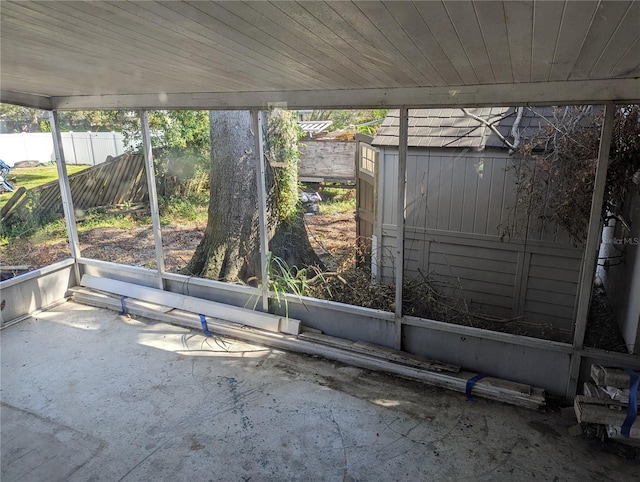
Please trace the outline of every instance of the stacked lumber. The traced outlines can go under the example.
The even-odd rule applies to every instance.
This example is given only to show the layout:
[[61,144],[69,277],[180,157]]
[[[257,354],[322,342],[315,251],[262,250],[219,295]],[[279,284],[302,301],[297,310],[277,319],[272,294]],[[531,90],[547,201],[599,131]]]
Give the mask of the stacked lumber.
[[[461,367],[417,356],[409,353],[362,341],[351,341],[314,332],[303,331],[297,338],[315,342],[319,344],[342,349],[349,352],[367,355],[385,362],[387,366],[397,365],[420,370],[423,376],[417,378],[429,384],[468,394],[468,381],[477,377],[478,373],[463,370]],[[534,409],[544,407],[546,400],[546,395],[543,389],[516,382],[486,376],[478,379],[473,386],[473,394],[485,398]],[[409,375],[407,378],[416,378]]]
[[316,342],[361,353],[369,354],[386,359],[392,362],[432,371],[443,371],[457,373],[461,371],[460,367],[420,357],[404,352],[379,345],[361,341],[352,341],[323,334],[311,331],[303,331],[299,336],[299,338]]
[[[127,313],[198,330],[204,329],[199,315],[208,312],[206,319],[208,329],[211,334],[226,336],[278,349],[318,356],[367,369],[385,372],[431,385],[465,393],[469,399],[471,392],[475,396],[533,409],[545,406],[546,398],[544,390],[523,384],[491,377],[480,378],[477,373],[465,371],[455,366],[421,358],[404,352],[365,342],[355,342],[325,335],[318,331],[300,326],[298,320],[286,319],[241,308],[154,289],[108,279],[83,275],[82,286],[69,290],[74,302],[119,311],[125,307]],[[272,321],[260,319],[261,317],[272,317]],[[215,305],[215,312],[207,310]],[[474,384],[469,387],[470,380]]]
[[[640,447],[640,424],[634,416],[638,411],[638,386],[633,386],[631,372],[618,368],[605,367],[595,364],[591,366],[590,376],[593,382],[585,382],[583,388],[583,395],[576,396],[574,400],[574,409],[578,422],[597,425],[601,432],[606,433],[608,438],[634,446]],[[627,431],[623,430],[626,424]],[[633,388],[635,393],[629,389]]]

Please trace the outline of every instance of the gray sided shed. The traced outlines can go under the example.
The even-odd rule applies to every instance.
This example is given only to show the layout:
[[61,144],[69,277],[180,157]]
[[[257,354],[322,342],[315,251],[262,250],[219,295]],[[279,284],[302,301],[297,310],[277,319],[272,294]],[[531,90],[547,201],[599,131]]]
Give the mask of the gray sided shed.
[[[522,318],[517,322],[533,336],[551,332],[556,340],[570,340],[574,326],[578,287],[583,250],[574,246],[566,233],[555,227],[539,227],[532,221],[525,236],[507,238],[501,235],[514,214],[515,196],[515,177],[510,165],[511,151],[505,141],[489,127],[473,117],[478,116],[494,126],[507,142],[513,142],[511,130],[517,115],[513,108],[479,108],[468,110],[469,116],[461,109],[421,109],[409,111],[404,254],[404,277],[412,279],[424,275],[441,283],[441,289],[471,301],[473,310],[509,319]],[[399,110],[390,111],[371,145],[378,150],[379,172],[377,179],[377,212],[375,217],[373,243],[373,269],[384,282],[394,279],[393,255],[396,244],[397,186]],[[549,114],[549,109],[524,109],[518,130],[525,136],[546,123],[538,114]]]

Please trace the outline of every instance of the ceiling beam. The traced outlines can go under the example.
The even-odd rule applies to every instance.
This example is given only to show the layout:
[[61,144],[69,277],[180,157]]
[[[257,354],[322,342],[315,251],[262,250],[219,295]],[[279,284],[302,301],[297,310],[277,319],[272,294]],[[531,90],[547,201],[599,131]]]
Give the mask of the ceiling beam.
[[44,96],[32,94],[16,92],[4,90],[0,90],[0,102],[4,103],[45,110],[52,110],[51,98]]
[[217,93],[115,94],[80,96],[51,97],[1,90],[0,102],[48,110],[170,109],[261,109],[276,105],[292,109],[327,108],[396,108],[404,105],[410,108],[447,107],[458,106],[491,106],[596,104],[611,102],[640,103],[640,78],[626,79],[530,83],[448,87],[433,87],[339,90]]
[[62,110],[118,109],[209,109],[214,110],[261,109],[276,105],[292,109],[325,108],[392,108],[404,105],[411,108],[466,106],[490,106],[595,104],[610,102],[640,103],[640,78],[605,80],[553,82],[444,87],[393,88],[383,89],[284,91],[272,92],[136,94],[51,97],[52,108]]

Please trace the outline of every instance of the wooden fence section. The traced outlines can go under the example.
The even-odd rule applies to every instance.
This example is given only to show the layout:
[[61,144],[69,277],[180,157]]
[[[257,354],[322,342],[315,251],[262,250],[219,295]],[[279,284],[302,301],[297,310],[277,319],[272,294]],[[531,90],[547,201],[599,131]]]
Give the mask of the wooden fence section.
[[298,172],[300,181],[315,183],[327,182],[351,185],[355,183],[355,165],[356,141],[304,139],[301,144]]
[[[107,162],[80,172],[70,175],[69,179],[74,208],[79,209],[84,209],[121,204],[126,202],[133,203],[148,201],[147,183],[144,168],[144,158],[142,154],[124,154]],[[62,204],[58,181],[56,180],[29,190],[3,217],[2,222],[9,224],[32,217],[36,219],[44,219],[63,213]]]

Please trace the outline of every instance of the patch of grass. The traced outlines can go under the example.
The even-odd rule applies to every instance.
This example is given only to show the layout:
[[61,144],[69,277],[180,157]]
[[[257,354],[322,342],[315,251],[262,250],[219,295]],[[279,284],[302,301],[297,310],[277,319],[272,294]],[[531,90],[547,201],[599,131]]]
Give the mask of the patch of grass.
[[9,246],[13,240],[13,238],[7,234],[5,233],[0,233],[0,248],[4,248]]
[[324,281],[322,274],[317,268],[309,267],[299,269],[295,266],[290,267],[283,259],[268,253],[268,267],[269,289],[275,296],[276,302],[280,305],[284,302],[285,314],[286,318],[289,318],[288,302],[285,294],[292,294],[300,298],[308,293],[310,287],[309,274],[314,271],[316,275],[314,278],[320,278]]
[[308,272],[307,268],[299,269],[295,266],[289,267],[283,259],[268,253],[268,272],[270,284],[269,288],[275,295],[279,303],[281,296],[287,293],[293,294],[299,297],[305,296],[309,288],[308,281]]
[[[26,222],[15,225],[9,230],[0,229],[0,245],[7,246],[23,239],[27,239],[33,244],[51,244],[61,240],[67,240],[66,224],[64,219],[60,218],[41,225]],[[150,216],[140,217],[136,217],[129,215],[124,215],[96,213],[89,211],[83,219],[77,222],[77,230],[78,234],[85,233],[98,228],[112,228],[125,230],[129,230],[139,226],[151,224]]]
[[56,218],[49,217],[44,219],[39,217],[36,217],[30,214],[19,221],[8,226],[4,223],[0,224],[0,243],[3,245],[8,245],[21,239],[28,239],[44,227],[54,222]]
[[323,187],[318,191],[323,201],[319,204],[321,213],[343,213],[354,212],[356,207],[356,189]]
[[33,244],[37,244],[49,242],[53,243],[61,239],[67,239],[66,224],[64,219],[58,219],[47,224],[37,229],[29,238]]
[[134,217],[130,215],[106,214],[96,213],[89,211],[82,221],[77,223],[77,228],[78,234],[86,233],[94,229],[103,228],[109,228],[126,230],[130,230],[138,226],[150,224],[151,220],[148,216],[142,217]]
[[183,224],[187,221],[191,222],[206,223],[208,214],[209,192],[201,192],[183,197],[166,197],[160,199],[160,204],[161,224],[166,225],[179,224]]
[[[8,179],[16,191],[20,187],[25,187],[27,190],[58,179],[57,169],[56,166],[40,166],[32,168],[23,168],[13,169],[10,173]],[[70,175],[88,168],[92,166],[86,165],[67,165],[67,173]],[[13,196],[13,192],[0,193],[0,208],[5,205],[8,200]]]

